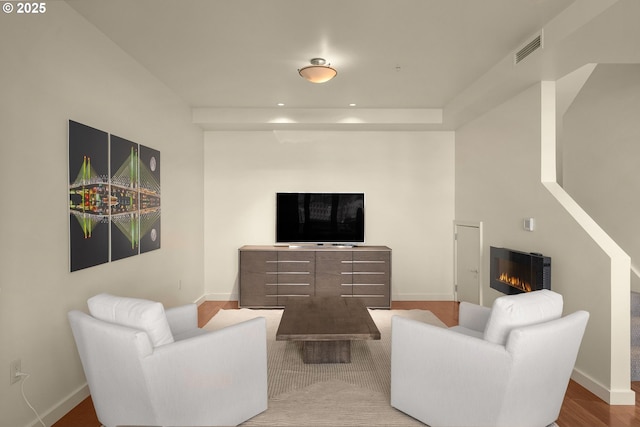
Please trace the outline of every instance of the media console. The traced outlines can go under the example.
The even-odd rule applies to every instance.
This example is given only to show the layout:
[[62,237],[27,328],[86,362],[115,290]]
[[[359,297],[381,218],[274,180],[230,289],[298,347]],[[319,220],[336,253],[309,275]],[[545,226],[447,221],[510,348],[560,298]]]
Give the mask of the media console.
[[283,307],[289,299],[316,296],[339,296],[347,298],[357,297],[362,299],[367,307],[376,308],[391,308],[391,249],[385,246],[365,246],[347,247],[325,246],[244,246],[239,249],[239,287],[241,307]]

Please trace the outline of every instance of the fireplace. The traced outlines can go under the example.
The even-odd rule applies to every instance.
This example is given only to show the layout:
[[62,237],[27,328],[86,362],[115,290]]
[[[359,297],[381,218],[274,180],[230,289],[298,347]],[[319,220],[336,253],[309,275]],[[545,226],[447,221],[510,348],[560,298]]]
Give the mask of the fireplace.
[[551,267],[551,258],[538,253],[527,253],[504,248],[490,247],[490,256],[491,260],[490,269],[490,287],[506,294],[514,294],[533,291],[543,289],[550,289]]

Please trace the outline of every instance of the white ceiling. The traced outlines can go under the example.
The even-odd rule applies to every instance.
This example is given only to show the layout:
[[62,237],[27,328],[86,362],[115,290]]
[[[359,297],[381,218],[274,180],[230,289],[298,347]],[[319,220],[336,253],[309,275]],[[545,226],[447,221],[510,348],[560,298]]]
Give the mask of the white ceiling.
[[[284,103],[287,109],[342,109],[355,102],[360,109],[417,109],[442,108],[495,64],[514,52],[574,0],[327,0],[323,2],[298,0],[67,0],[70,5],[193,107],[274,109],[278,103]],[[296,73],[314,57],[323,57],[338,70],[337,78],[325,84],[311,84]]]

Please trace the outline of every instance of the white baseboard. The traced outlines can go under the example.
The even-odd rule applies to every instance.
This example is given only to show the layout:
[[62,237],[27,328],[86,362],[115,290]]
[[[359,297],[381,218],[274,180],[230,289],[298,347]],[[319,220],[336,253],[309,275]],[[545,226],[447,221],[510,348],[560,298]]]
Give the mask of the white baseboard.
[[629,389],[610,390],[595,380],[577,369],[574,369],[571,378],[585,388],[610,405],[635,405],[635,392],[629,388]]
[[233,293],[207,293],[201,297],[202,302],[207,301],[237,301],[239,300],[239,296],[237,294]]
[[206,297],[205,295],[202,295],[193,302],[198,306],[199,306],[208,299]]
[[[46,425],[52,425],[58,421],[84,400],[90,395],[88,386],[85,382],[85,384],[67,396],[51,408],[45,413],[40,415]],[[41,426],[40,422],[37,419],[28,425],[28,427],[37,427]]]

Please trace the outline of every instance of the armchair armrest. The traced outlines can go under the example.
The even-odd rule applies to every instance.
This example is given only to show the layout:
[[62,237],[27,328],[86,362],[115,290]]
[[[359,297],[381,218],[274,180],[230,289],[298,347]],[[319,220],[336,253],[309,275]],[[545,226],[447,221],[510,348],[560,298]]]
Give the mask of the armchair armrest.
[[459,309],[459,326],[479,332],[483,332],[484,331],[491,312],[490,308],[462,301],[460,304]]
[[502,402],[497,396],[502,396],[507,386],[508,375],[511,365],[511,356],[502,346],[444,328],[438,327],[395,315],[392,319],[391,387],[391,405],[430,425],[436,426],[449,425],[474,425],[483,426],[496,425]]
[[196,304],[186,304],[186,305],[170,308],[165,310],[165,314],[170,327],[171,331],[174,336],[180,335],[188,331],[198,327],[198,316]]
[[167,425],[236,425],[267,409],[267,365],[266,342],[266,319],[260,317],[218,330],[189,338],[156,348],[153,354],[144,359],[144,369],[156,409]]

